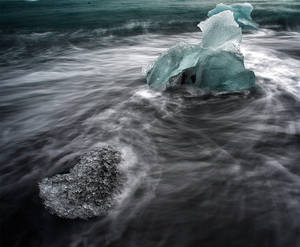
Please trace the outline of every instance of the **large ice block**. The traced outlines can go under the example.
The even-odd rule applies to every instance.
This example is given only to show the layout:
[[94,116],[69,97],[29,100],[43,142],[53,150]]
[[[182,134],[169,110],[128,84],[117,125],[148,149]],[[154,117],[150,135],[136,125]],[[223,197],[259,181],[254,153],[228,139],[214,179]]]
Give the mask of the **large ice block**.
[[147,82],[150,87],[157,90],[163,90],[170,88],[178,87],[184,84],[191,85],[201,88],[209,92],[238,91],[251,88],[255,86],[255,76],[252,71],[245,69],[243,56],[240,51],[239,46],[242,39],[242,33],[240,28],[234,19],[232,11],[223,11],[202,22],[198,25],[203,32],[202,43],[195,45],[181,44],[170,49],[159,57],[147,74]]

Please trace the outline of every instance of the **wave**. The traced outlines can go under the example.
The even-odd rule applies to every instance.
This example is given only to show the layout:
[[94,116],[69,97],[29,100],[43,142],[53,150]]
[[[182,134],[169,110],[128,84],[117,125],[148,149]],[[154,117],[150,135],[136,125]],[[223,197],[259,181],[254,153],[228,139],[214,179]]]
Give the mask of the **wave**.
[[268,28],[276,29],[299,30],[300,26],[300,2],[299,4],[278,6],[273,7],[269,6],[262,7],[258,7],[254,10],[253,14],[253,18],[260,24],[265,27],[270,27]]
[[[0,30],[4,33],[17,33],[21,31],[24,33],[42,33],[47,32],[72,33],[79,30],[89,30],[91,35],[100,36],[107,36],[111,35],[120,36],[128,36],[149,33],[174,33],[191,32],[196,31],[196,24],[207,18],[207,12],[215,7],[216,3],[212,2],[201,2],[197,1],[181,2],[171,0],[160,2],[146,0],[140,1],[131,1],[128,4],[126,0],[117,1],[91,2],[84,1],[80,2],[76,1],[61,1],[55,4],[51,1],[37,1],[33,2],[9,1],[5,0],[0,2],[0,8],[5,10],[0,17]],[[299,29],[300,17],[300,1],[281,1],[271,2],[261,1],[259,2],[253,2],[254,10],[252,15],[254,20],[264,27],[270,27],[276,29]]]

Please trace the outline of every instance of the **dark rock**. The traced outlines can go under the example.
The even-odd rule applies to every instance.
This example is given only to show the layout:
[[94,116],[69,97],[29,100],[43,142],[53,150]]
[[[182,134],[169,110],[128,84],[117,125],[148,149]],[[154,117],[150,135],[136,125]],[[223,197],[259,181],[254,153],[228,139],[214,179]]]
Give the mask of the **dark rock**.
[[61,217],[73,219],[76,218],[82,218],[84,219],[96,216],[105,215],[114,203],[115,196],[119,193],[125,178],[117,165],[121,162],[121,153],[110,146],[95,148],[81,157],[78,163],[71,169],[69,173],[56,175],[50,178],[45,178],[39,183],[40,193],[40,197],[43,199],[45,207],[49,209],[51,213],[53,213]]

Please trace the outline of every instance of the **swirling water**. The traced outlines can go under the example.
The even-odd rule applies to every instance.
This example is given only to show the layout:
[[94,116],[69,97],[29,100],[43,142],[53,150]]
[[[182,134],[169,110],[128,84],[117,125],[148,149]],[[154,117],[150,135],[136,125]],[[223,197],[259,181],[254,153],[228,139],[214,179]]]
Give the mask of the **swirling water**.
[[[151,91],[147,86],[143,71],[162,52],[179,42],[198,43],[202,34],[196,31],[196,25],[216,2],[190,1],[89,1],[40,1],[35,2],[13,1],[1,1],[0,29],[0,199],[0,246],[191,246],[273,246],[300,246],[300,171],[299,167],[300,129],[300,46],[299,19],[300,3],[296,1],[253,2],[255,9],[253,16],[261,28],[243,35],[242,50],[245,56],[245,66],[256,73],[257,87],[251,92],[217,95],[203,95],[200,91],[189,88],[162,93]],[[64,172],[71,168],[81,154],[102,143],[112,144],[121,150],[130,181],[118,199],[118,205],[106,216],[83,221],[60,219],[44,209],[38,194],[38,182],[45,177]]]

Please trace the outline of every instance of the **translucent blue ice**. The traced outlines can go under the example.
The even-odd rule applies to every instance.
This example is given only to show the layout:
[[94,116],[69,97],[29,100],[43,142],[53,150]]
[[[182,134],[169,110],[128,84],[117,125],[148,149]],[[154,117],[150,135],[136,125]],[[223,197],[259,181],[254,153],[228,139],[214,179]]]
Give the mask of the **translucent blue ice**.
[[233,12],[235,21],[239,24],[240,27],[248,29],[251,28],[258,28],[258,24],[253,21],[251,17],[251,13],[253,9],[253,6],[249,3],[244,3],[238,4],[228,5],[221,3],[216,6],[216,8],[208,12],[208,17],[210,17],[224,11],[229,10]]
[[255,86],[255,74],[251,71],[244,68],[244,60],[239,48],[242,38],[242,34],[241,29],[235,21],[232,11],[224,11],[209,18],[198,25],[203,33],[202,43],[195,45],[181,44],[170,49],[159,57],[150,70],[147,75],[147,83],[151,88],[162,91],[168,88],[178,87],[184,84],[189,85],[193,85],[208,91],[222,92],[225,91],[238,91],[251,88]]
[[228,50],[235,50],[235,47],[238,47],[242,40],[242,34],[241,29],[234,19],[232,11],[225,11],[213,16],[202,22],[197,25],[202,31],[203,35],[202,40],[202,48],[211,48],[215,49],[220,48]]

